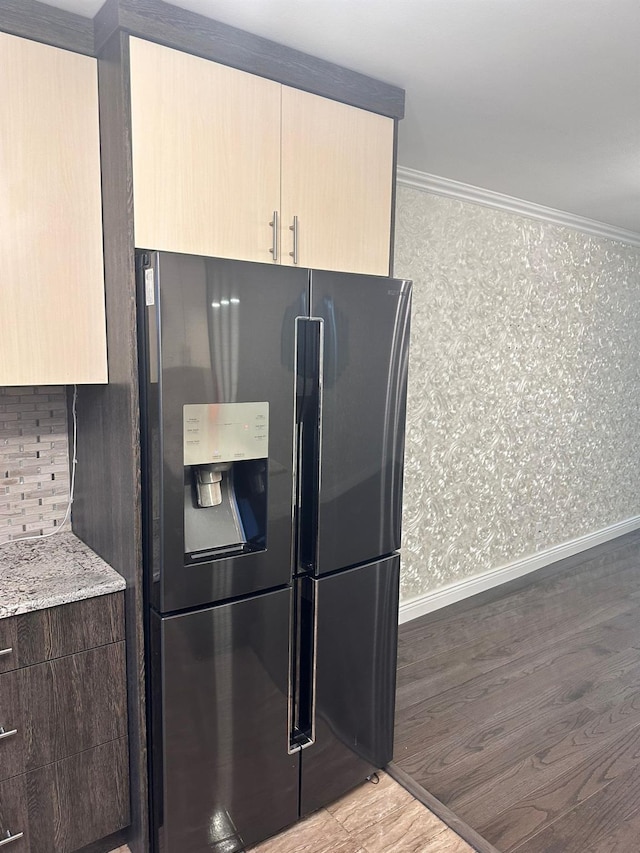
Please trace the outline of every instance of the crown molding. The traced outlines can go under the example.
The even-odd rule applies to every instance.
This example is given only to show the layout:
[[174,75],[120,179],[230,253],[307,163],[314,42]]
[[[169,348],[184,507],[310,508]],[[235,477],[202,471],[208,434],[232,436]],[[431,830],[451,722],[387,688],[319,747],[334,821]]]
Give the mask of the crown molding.
[[453,180],[399,166],[397,172],[398,184],[434,194],[509,212],[542,221],[572,228],[581,232],[621,242],[640,248],[640,233],[620,228],[573,214]]

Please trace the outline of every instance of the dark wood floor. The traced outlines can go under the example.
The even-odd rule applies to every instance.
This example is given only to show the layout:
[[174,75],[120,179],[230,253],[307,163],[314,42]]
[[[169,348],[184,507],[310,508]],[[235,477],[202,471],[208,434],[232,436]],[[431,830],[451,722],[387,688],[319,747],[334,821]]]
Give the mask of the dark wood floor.
[[635,853],[640,850],[640,533],[633,533],[502,587],[405,624],[400,628],[395,763],[501,852],[533,853]]

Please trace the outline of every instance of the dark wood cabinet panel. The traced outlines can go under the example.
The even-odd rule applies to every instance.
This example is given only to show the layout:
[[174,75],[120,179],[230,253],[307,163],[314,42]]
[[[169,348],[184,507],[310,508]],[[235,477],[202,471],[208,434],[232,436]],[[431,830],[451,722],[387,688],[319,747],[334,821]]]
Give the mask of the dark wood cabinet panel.
[[16,619],[13,617],[0,619],[0,673],[10,671],[18,667],[16,648],[17,635],[16,628]]
[[124,641],[23,669],[18,672],[24,731],[24,761],[26,770],[32,770],[103,743],[125,736],[127,728],[125,678],[125,654]]
[[96,647],[124,640],[124,606],[123,593],[118,593],[86,599],[47,609],[24,614],[17,616],[17,634],[18,666],[24,667]]
[[406,98],[403,89],[351,70],[190,11],[171,5],[163,0],[109,0],[100,10],[94,19],[96,48],[99,55],[109,39],[118,29],[149,40],[158,42],[269,79],[374,112],[396,118],[403,118]]
[[18,689],[18,673],[14,671],[0,675],[0,781],[24,773],[23,734],[23,724]]
[[18,838],[6,846],[10,853],[30,853],[27,808],[27,801],[24,776],[19,776],[0,783],[0,838],[4,839],[22,833],[22,837]]
[[30,853],[70,853],[118,831],[129,823],[128,755],[126,737],[111,742],[26,774],[29,807]]

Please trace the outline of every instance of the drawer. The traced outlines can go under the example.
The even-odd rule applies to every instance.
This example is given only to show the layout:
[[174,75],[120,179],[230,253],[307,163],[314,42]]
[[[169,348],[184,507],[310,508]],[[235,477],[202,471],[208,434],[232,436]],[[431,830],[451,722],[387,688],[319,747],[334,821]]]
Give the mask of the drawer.
[[0,837],[5,843],[1,850],[5,853],[31,853],[28,824],[28,818],[26,788],[26,776],[19,776],[0,783]]
[[91,598],[15,616],[16,625],[16,666],[25,667],[100,646],[124,640],[124,593],[119,592]]
[[20,721],[23,731],[24,768],[28,771],[127,735],[125,642],[120,642],[21,669],[16,673],[21,709]]
[[30,853],[71,853],[128,825],[130,821],[127,741],[123,738],[26,774],[29,808]]
[[8,618],[0,619],[0,673],[6,672],[11,670],[17,668],[17,629],[15,616]]
[[18,673],[14,671],[0,675],[0,781],[16,776],[24,772],[23,730],[23,724],[18,687]]

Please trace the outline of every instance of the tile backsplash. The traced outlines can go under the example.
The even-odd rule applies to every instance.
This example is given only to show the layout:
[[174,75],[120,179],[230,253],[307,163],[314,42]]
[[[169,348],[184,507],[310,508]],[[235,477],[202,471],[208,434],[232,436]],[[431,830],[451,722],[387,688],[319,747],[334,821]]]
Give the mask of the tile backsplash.
[[35,536],[53,531],[62,522],[68,505],[70,484],[66,396],[64,387],[60,386],[0,387],[0,543],[25,536]]

